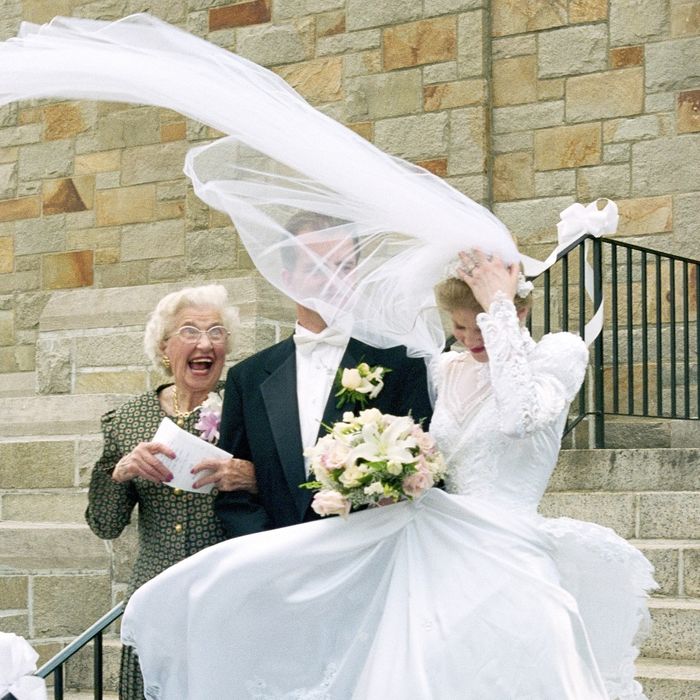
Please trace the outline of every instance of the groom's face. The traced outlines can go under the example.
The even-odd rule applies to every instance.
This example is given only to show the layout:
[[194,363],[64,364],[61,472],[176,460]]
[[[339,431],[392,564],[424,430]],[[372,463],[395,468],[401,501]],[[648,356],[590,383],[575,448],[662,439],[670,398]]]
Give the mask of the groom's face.
[[298,233],[298,240],[303,241],[304,245],[297,249],[293,265],[283,273],[283,279],[289,286],[306,297],[319,297],[323,292],[326,298],[343,287],[343,282],[347,282],[357,266],[357,253],[353,239],[349,237],[343,237],[333,240],[321,240],[312,232]]

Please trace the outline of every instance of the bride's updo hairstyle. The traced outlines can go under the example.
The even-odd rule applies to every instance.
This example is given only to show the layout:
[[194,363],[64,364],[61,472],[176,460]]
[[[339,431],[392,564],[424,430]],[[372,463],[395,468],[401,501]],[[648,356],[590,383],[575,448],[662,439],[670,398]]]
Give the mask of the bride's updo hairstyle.
[[[471,289],[463,280],[451,276],[441,282],[436,286],[435,291],[437,301],[440,308],[449,313],[461,309],[467,309],[479,312],[484,311],[475,298]],[[514,304],[518,312],[525,308],[529,313],[533,301],[532,296],[532,292],[529,288],[523,297],[516,293],[514,300]]]

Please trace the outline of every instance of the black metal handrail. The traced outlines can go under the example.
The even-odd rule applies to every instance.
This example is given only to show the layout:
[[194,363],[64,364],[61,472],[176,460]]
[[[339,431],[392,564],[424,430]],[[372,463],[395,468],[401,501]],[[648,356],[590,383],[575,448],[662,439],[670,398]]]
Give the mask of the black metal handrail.
[[[608,238],[597,238],[589,235],[560,251],[555,264],[533,281],[543,294],[538,294],[528,325],[535,335],[558,330],[577,330],[582,336],[586,321],[605,297],[606,312],[603,329],[594,342],[591,371],[574,404],[565,435],[589,415],[594,419],[594,447],[605,447],[605,416],[610,415],[697,420],[700,416],[700,392],[698,388],[697,359],[700,354],[700,305],[697,298],[700,287],[700,261]],[[588,240],[592,249],[593,300],[589,299],[584,286],[586,262],[584,249]]]
[[37,670],[35,675],[45,679],[52,673],[54,678],[54,688],[53,692],[55,700],[63,700],[64,694],[64,664],[76,653],[94,639],[93,652],[93,687],[95,700],[103,700],[103,659],[102,636],[105,629],[122,615],[126,604],[122,601],[92,625],[51,659]]

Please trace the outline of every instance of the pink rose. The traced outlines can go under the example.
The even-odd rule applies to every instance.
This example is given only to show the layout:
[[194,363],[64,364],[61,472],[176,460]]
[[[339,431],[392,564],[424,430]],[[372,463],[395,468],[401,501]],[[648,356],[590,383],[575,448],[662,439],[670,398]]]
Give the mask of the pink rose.
[[327,490],[321,490],[315,494],[312,503],[312,509],[321,516],[336,515],[340,515],[343,517],[347,517],[350,511],[351,504],[343,495],[335,491]]
[[414,498],[419,496],[428,489],[433,486],[433,479],[431,474],[427,470],[420,469],[419,471],[404,478],[402,485],[404,493],[409,497]]

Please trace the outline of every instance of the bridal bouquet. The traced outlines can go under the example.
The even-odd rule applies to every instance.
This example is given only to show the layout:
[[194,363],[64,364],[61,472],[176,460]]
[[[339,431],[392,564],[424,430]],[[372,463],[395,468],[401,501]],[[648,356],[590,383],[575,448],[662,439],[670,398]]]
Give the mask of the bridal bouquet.
[[314,447],[308,448],[305,452],[316,480],[301,485],[306,488],[319,489],[312,500],[312,509],[322,516],[336,514],[347,516],[351,509],[360,506],[379,506],[417,497],[441,479],[445,470],[444,461],[433,440],[410,416],[399,417],[381,413],[377,408],[371,408],[360,412],[357,416],[350,412],[343,413],[343,420],[334,424],[326,435],[320,438]]

